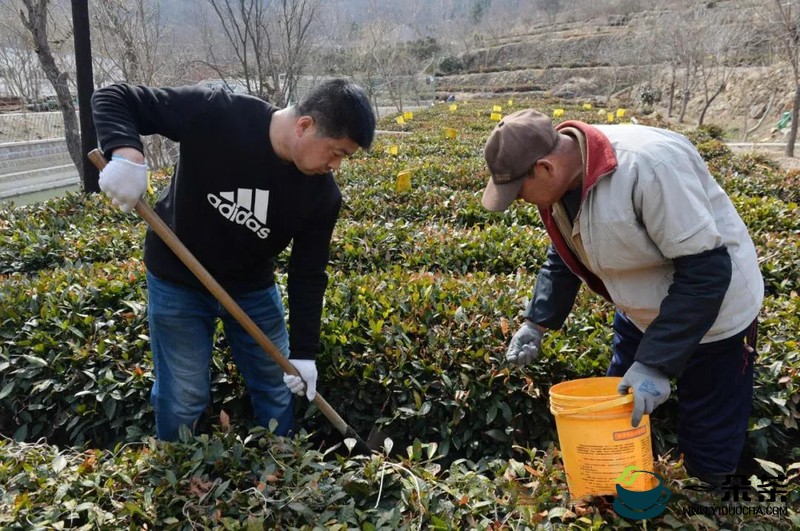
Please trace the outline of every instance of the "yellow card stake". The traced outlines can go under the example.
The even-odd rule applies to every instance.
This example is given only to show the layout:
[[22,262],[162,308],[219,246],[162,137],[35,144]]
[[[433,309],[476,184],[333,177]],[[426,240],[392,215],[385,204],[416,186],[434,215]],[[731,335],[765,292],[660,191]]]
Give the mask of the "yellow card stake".
[[493,121],[500,121],[502,118],[502,114],[497,112],[492,112],[490,118]]
[[444,127],[444,134],[446,138],[451,139],[455,139],[457,136],[457,130],[453,128],[448,127]]
[[400,193],[410,191],[411,187],[411,172],[407,170],[402,170],[397,175],[395,186],[395,192]]
[[565,110],[563,108],[553,109],[553,117],[557,118],[562,116],[565,114]]
[[513,107],[513,99],[509,99],[507,102],[507,104],[509,107]]
[[593,107],[591,103],[584,103],[583,105],[583,109],[586,110],[591,110]]
[[622,108],[618,108],[616,111],[616,117],[618,118],[622,118],[624,117],[626,113],[626,109]]
[[403,116],[406,121],[409,121],[413,119],[413,112],[409,111],[406,111]]
[[399,147],[396,145],[392,145],[387,148],[387,152],[391,155],[395,155],[394,156],[398,155],[399,151]]
[[502,107],[499,105],[494,105],[492,109],[493,112],[498,113],[502,112]]
[[449,110],[452,111],[456,111],[458,109],[458,105],[456,104],[450,104],[449,106]]
[[607,115],[607,122],[609,123],[613,123],[615,119],[615,114],[611,112],[608,112]]
[[405,120],[403,116],[399,116],[395,119],[397,124],[401,125],[405,124]]

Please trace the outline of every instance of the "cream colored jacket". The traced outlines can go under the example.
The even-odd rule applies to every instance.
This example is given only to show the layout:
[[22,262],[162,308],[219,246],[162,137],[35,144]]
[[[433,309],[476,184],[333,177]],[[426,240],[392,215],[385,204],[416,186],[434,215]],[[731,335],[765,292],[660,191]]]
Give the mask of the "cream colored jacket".
[[[764,287],[753,242],[729,198],[710,174],[705,163],[689,140],[671,131],[636,125],[601,126],[593,126],[607,137],[616,156],[617,166],[613,172],[598,178],[586,192],[579,215],[580,236],[589,261],[588,268],[601,280],[614,303],[643,331],[655,318],[672,282],[673,271],[672,258],[700,253],[725,245],[732,261],[732,278],[717,319],[700,343],[719,341],[742,331],[756,318],[762,302]],[[587,165],[592,165],[591,149]]]

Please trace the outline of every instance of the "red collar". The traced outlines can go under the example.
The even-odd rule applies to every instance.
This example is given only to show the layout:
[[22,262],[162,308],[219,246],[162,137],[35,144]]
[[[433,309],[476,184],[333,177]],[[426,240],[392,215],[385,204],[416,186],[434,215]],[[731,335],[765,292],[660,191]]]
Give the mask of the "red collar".
[[599,179],[615,170],[617,166],[617,159],[612,146],[608,138],[595,127],[589,124],[575,120],[568,120],[555,127],[558,131],[568,127],[578,129],[586,138],[586,158],[584,172],[583,188],[581,200],[584,200],[589,190],[594,187]]

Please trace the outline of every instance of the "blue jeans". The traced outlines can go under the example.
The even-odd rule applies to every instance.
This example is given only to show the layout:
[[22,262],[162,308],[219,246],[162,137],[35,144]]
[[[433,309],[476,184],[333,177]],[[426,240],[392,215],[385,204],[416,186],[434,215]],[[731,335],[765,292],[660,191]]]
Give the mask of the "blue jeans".
[[[293,428],[294,420],[291,393],[283,381],[283,371],[210,293],[182,286],[156,277],[148,271],[147,280],[149,301],[148,306],[149,329],[154,362],[155,382],[151,392],[151,402],[155,413],[157,437],[162,440],[177,440],[180,425],[185,425],[192,430],[210,401],[210,364],[216,321],[221,318],[234,361],[247,386],[257,422],[263,426],[268,426],[271,419],[278,420],[277,434],[285,435]],[[289,358],[289,344],[283,307],[278,289],[274,286],[238,295],[233,298],[284,355]]]
[[[748,328],[727,339],[699,345],[690,358],[683,373],[677,380],[676,386],[679,412],[678,425],[678,450],[683,453],[687,470],[694,476],[723,476],[734,473],[744,447],[753,394],[753,370],[757,337],[757,323],[755,320]],[[607,376],[623,376],[634,360],[635,354],[643,333],[621,313],[617,312],[614,318],[613,358],[607,372]]]

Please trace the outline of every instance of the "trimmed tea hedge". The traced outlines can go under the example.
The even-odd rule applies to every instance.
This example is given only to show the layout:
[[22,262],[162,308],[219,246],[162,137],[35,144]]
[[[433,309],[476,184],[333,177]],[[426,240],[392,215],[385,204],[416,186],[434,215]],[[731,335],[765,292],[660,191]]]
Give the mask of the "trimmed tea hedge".
[[[584,290],[563,330],[547,335],[540,360],[523,370],[505,366],[503,353],[524,309],[548,243],[535,208],[519,204],[502,213],[485,212],[478,201],[488,175],[481,159],[482,144],[494,124],[489,118],[492,102],[460,102],[456,111],[443,104],[420,113],[402,127],[390,119],[380,127],[410,134],[379,137],[372,152],[358,154],[338,175],[345,202],[332,244],[330,278],[322,329],[324,351],[318,359],[321,393],[364,436],[376,422],[394,441],[391,455],[352,460],[325,419],[303,400],[296,405],[306,433],[291,441],[253,430],[247,395],[221,336],[214,347],[211,406],[201,435],[167,446],[146,438],[154,431],[148,397],[152,380],[141,248],[145,226],[136,215],[117,212],[102,197],[73,194],[41,204],[0,209],[0,337],[0,527],[175,528],[207,527],[364,528],[520,528],[564,524],[579,530],[624,527],[606,499],[579,504],[567,497],[547,395],[551,384],[604,373],[610,357],[612,307]],[[782,470],[795,479],[800,466],[797,441],[800,415],[800,356],[796,341],[800,327],[797,174],[784,172],[765,157],[732,155],[710,129],[690,135],[751,229],[766,282],[750,439],[757,472]],[[676,403],[673,397],[652,416],[660,471],[677,491],[685,480],[678,456],[669,453],[675,443]],[[679,495],[654,526],[695,529],[743,525],[735,517],[686,517],[680,512],[689,498]],[[567,108],[566,118],[595,121],[599,114],[548,100],[540,109]],[[793,508],[787,516],[754,521],[786,530],[800,525]],[[400,170],[411,170],[412,189],[397,194],[394,179]],[[800,503],[797,485],[790,486],[787,504]],[[459,130],[455,141],[441,134],[445,125]],[[279,281],[284,281],[285,255],[279,259]]]

